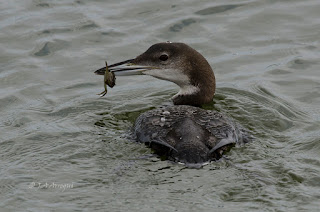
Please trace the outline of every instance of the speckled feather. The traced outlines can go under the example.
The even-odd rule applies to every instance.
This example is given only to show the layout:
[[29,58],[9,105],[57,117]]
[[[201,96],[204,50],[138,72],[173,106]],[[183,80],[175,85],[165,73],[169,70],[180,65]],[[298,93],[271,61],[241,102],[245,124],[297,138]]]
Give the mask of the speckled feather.
[[[186,163],[199,163],[217,159],[219,159],[225,151],[235,144],[239,144],[246,143],[250,139],[246,132],[238,125],[234,123],[231,119],[215,111],[206,110],[196,107],[184,105],[177,106],[171,106],[152,110],[144,113],[137,118],[134,129],[137,136],[137,140],[148,145],[158,153],[158,154],[167,156],[169,159]],[[222,140],[229,141],[216,149],[214,149]]]

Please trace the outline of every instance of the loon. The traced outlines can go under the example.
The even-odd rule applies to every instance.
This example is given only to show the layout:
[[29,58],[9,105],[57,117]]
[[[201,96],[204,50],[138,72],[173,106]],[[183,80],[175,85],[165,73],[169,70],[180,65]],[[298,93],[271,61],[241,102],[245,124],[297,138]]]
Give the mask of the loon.
[[[225,152],[229,150],[232,146],[249,142],[251,137],[248,132],[230,118],[216,111],[206,110],[199,107],[202,105],[212,102],[215,93],[216,85],[214,72],[205,58],[198,51],[183,43],[162,42],[152,45],[147,51],[138,56],[134,59],[127,60],[108,66],[110,72],[115,74],[115,76],[123,74],[141,74],[149,75],[162,80],[166,80],[177,84],[180,88],[179,92],[171,98],[174,105],[162,107],[145,112],[136,119],[133,130],[135,134],[137,141],[144,143],[153,149],[155,153],[172,161],[179,162],[186,164],[201,164],[220,159]],[[99,75],[105,75],[106,66],[94,72]]]

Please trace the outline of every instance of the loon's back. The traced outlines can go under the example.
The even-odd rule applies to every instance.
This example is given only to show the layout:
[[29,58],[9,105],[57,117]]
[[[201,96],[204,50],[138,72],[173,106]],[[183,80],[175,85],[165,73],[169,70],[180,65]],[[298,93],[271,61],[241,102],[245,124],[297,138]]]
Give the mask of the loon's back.
[[219,159],[225,151],[234,145],[248,142],[250,137],[241,127],[225,116],[218,112],[214,111],[206,110],[196,107],[184,105],[176,105],[147,111],[139,116],[136,121],[134,130],[138,141],[147,144],[159,154],[167,156],[170,160],[188,163],[201,163],[213,160]]

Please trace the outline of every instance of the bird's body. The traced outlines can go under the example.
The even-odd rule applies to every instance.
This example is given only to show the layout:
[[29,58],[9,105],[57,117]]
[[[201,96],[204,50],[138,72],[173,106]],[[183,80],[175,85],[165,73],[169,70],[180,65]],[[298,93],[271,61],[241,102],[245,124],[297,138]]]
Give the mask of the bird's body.
[[197,107],[185,105],[178,105],[164,107],[148,111],[140,115],[135,122],[134,130],[138,141],[144,143],[154,149],[156,153],[172,160],[182,162],[187,164],[198,163],[202,163],[213,160],[219,159],[225,151],[236,144],[242,144],[248,142],[249,138],[248,134],[243,129],[243,128],[224,115],[216,111],[206,110]]

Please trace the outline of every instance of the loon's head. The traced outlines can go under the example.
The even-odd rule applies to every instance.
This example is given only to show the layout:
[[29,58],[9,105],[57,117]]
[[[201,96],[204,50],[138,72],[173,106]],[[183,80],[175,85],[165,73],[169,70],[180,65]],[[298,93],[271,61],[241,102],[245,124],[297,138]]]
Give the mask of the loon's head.
[[[140,73],[152,76],[159,79],[170,81],[176,84],[180,87],[180,90],[172,99],[175,105],[201,105],[212,101],[215,91],[215,76],[207,60],[198,52],[184,43],[176,43],[166,42],[164,43],[158,43],[153,45],[145,52],[133,59],[128,60],[108,66],[109,70],[115,74],[116,76],[122,74],[130,75]],[[105,68],[101,68],[94,73],[103,75],[105,71]]]

